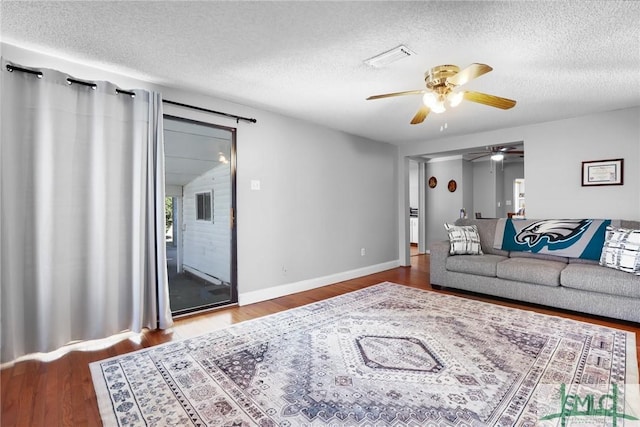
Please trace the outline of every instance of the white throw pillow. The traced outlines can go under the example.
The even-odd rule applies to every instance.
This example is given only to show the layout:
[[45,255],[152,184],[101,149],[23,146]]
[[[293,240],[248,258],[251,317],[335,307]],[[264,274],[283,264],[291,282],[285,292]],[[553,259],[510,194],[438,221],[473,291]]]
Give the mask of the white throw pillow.
[[615,228],[608,226],[606,230],[605,243],[604,243],[599,263],[604,266],[635,274],[640,276],[640,230],[636,230],[620,228]]
[[481,247],[479,234],[476,225],[462,226],[457,226],[445,223],[444,226],[448,233],[450,244],[450,255],[482,255],[483,253]]

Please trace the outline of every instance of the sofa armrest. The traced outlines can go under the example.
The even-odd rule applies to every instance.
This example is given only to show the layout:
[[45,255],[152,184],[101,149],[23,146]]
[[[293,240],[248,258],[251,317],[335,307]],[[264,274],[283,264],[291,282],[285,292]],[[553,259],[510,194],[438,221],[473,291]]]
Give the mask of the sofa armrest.
[[439,241],[431,244],[430,249],[430,283],[437,285],[446,286],[446,261],[449,256],[450,245],[449,241]]

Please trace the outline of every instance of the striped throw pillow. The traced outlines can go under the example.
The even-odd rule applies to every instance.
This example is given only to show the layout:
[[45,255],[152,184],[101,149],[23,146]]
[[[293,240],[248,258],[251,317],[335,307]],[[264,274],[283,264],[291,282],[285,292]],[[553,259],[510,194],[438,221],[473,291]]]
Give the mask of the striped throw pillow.
[[604,266],[635,274],[640,276],[640,230],[636,230],[621,228],[615,228],[608,226],[606,230],[605,241],[602,251],[599,263]]
[[445,228],[448,233],[450,244],[450,255],[482,255],[483,253],[481,247],[479,234],[476,225],[462,226],[457,226],[445,223]]

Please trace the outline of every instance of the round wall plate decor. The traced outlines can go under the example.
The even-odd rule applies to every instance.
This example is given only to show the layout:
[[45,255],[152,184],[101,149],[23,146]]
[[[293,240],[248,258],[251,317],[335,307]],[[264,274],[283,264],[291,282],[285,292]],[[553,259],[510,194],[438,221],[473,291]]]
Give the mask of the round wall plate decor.
[[457,188],[457,184],[455,180],[450,180],[448,183],[448,190],[451,192],[455,192]]
[[428,182],[428,186],[431,188],[435,188],[437,184],[437,180],[436,177],[433,176],[429,178]]

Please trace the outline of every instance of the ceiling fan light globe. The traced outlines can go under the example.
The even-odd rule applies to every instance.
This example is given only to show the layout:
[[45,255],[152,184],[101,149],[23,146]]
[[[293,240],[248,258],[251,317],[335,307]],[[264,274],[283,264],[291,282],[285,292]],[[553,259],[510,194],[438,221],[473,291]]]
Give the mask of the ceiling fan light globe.
[[442,113],[446,111],[446,109],[443,101],[437,101],[434,105],[430,107],[432,112],[438,114]]
[[453,108],[457,107],[462,101],[463,99],[464,93],[462,92],[452,92],[448,97],[448,99],[449,105]]
[[496,153],[491,156],[491,160],[496,161],[500,161],[504,159],[504,154],[502,153]]
[[436,94],[432,92],[426,92],[423,97],[423,101],[424,105],[425,105],[431,109],[435,106],[438,101],[438,98]]

